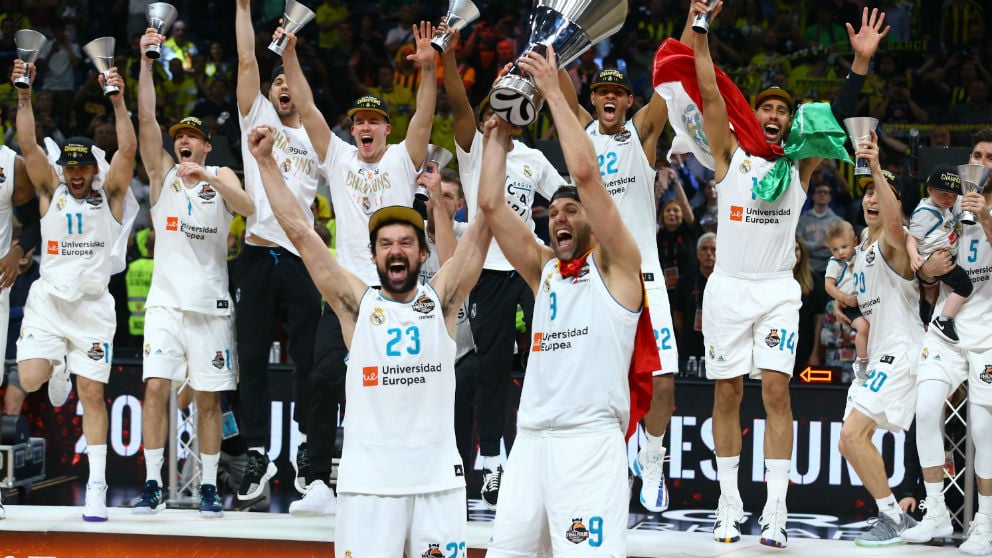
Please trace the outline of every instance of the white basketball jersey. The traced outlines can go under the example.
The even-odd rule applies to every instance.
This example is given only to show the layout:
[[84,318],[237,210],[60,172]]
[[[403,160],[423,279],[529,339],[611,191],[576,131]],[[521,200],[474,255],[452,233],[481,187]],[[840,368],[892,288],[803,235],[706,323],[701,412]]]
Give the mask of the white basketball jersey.
[[[188,188],[177,174],[178,166],[173,166],[164,177],[163,186],[156,202],[150,209],[156,235],[155,242],[156,262],[146,305],[150,307],[167,307],[213,315],[229,315],[233,310],[228,290],[227,249],[227,238],[232,216],[219,193],[205,181]],[[207,172],[216,175],[217,167],[206,167]]]
[[85,294],[98,294],[107,290],[111,272],[111,255],[113,244],[122,227],[112,214],[107,196],[102,189],[94,190],[84,199],[77,199],[72,196],[65,184],[61,182],[52,195],[50,206],[41,220],[41,231],[44,248],[39,273],[49,292],[65,300],[75,300]]
[[593,251],[577,278],[563,278],[558,270],[558,260],[553,258],[544,266],[535,301],[530,354],[518,412],[518,427],[532,430],[600,431],[610,428],[626,430],[629,418],[630,395],[627,377],[632,354],[639,312],[632,312],[618,304],[608,290],[598,269]]
[[271,154],[277,162],[287,185],[294,195],[309,220],[314,219],[310,207],[316,196],[319,161],[304,127],[294,128],[283,126],[274,107],[268,99],[259,93],[246,117],[240,119],[242,134],[242,153],[244,164],[245,187],[254,204],[255,212],[246,219],[246,235],[255,235],[275,243],[294,254],[298,253],[277,221],[265,194],[257,164],[248,147],[247,132],[259,125],[271,125],[275,130],[275,141]]
[[[512,210],[520,216],[533,232],[535,225],[532,214],[532,207],[535,197],[535,192],[549,200],[555,191],[566,182],[542,153],[514,140],[506,159],[505,198]],[[456,145],[460,177],[465,195],[468,211],[469,222],[473,219],[478,211],[478,194],[483,152],[483,135],[477,130],[468,154]],[[512,271],[513,267],[504,256],[495,239],[493,239],[484,264],[484,269],[504,271]]]
[[924,330],[919,314],[919,290],[915,279],[905,279],[895,272],[884,259],[877,239],[865,248],[867,240],[858,246],[855,257],[854,272],[859,308],[872,327],[868,342],[868,354],[875,360],[890,356],[896,357],[903,354],[915,354],[921,346]]
[[825,277],[835,279],[835,285],[840,292],[847,294],[856,295],[856,289],[853,271],[854,260],[846,261],[832,257],[828,259]]
[[[466,297],[459,310],[457,318],[455,335],[456,347],[456,360],[461,358],[475,348],[474,338],[472,334],[468,311],[470,298]],[[429,253],[427,258],[421,267],[420,276],[420,284],[427,284],[441,267],[435,244],[427,234],[427,242]],[[453,227],[456,239],[460,240],[469,224],[455,221]]]
[[720,248],[716,261],[717,268],[731,272],[750,274],[761,274],[781,272],[791,272],[795,264],[795,238],[800,212],[806,198],[806,193],[802,188],[797,165],[791,164],[791,180],[788,188],[775,203],[765,201],[753,194],[752,190],[775,163],[756,156],[751,156],[739,147],[734,152],[726,176],[716,187],[718,206],[718,225]]
[[370,216],[380,208],[393,205],[412,206],[413,202],[417,172],[404,142],[388,146],[379,163],[365,163],[358,158],[358,149],[332,134],[326,157],[319,167],[329,185],[332,203],[339,233],[336,242],[337,259],[345,268],[359,276],[368,285],[379,285],[379,278],[373,261],[369,244],[368,224]]
[[12,201],[15,181],[15,171],[16,153],[11,149],[5,146],[0,146],[0,258],[8,253],[12,240],[13,205]]
[[599,131],[599,122],[594,120],[586,128],[587,135],[591,138],[597,155],[601,177],[607,190],[615,202],[626,225],[634,235],[641,253],[643,273],[652,275],[653,281],[663,281],[657,244],[657,215],[654,188],[655,170],[644,153],[636,126],[629,119],[617,133],[605,134]]
[[[966,270],[973,284],[972,294],[967,298],[958,313],[955,320],[959,341],[958,346],[965,350],[981,352],[992,348],[992,329],[987,324],[992,311],[992,249],[981,225],[966,225],[958,243],[957,265]],[[941,282],[941,299],[935,309],[935,313],[940,313],[947,296],[952,290]]]
[[410,495],[464,487],[464,473],[454,434],[454,402],[455,384],[454,365],[455,343],[447,331],[439,297],[432,287],[420,285],[412,301],[403,303],[384,298],[379,289],[367,289],[361,299],[356,326],[348,355],[346,385],[347,412],[344,422],[344,443],[338,479],[338,492],[383,495]]

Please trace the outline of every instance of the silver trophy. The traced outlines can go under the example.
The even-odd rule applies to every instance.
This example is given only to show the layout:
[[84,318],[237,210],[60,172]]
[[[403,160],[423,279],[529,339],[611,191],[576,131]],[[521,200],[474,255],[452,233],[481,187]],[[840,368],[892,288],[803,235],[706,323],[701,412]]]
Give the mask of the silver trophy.
[[[438,145],[429,144],[426,158],[420,172],[434,173],[434,168],[426,163],[435,163],[439,170],[444,168],[450,163],[453,158],[452,152]],[[429,198],[429,193],[425,187],[417,185],[415,193],[415,199],[426,202]]]
[[480,12],[474,3],[470,0],[450,0],[446,21],[449,31],[432,39],[431,46],[436,50],[441,53],[445,51],[452,36],[455,31],[460,31],[468,25],[480,17]]
[[[160,2],[156,2],[148,5],[146,13],[147,20],[149,28],[154,28],[160,34],[165,34],[176,20],[178,16],[178,10],[173,6],[167,3]],[[161,55],[161,45],[149,45],[146,49],[144,54],[150,59],[158,59]]]
[[[982,193],[989,176],[992,169],[980,164],[965,164],[957,166],[957,170],[961,180],[962,195],[975,192]],[[963,224],[969,225],[973,225],[977,223],[974,213],[969,211],[961,211],[960,220]]]
[[[875,118],[869,117],[852,117],[844,119],[844,124],[847,129],[852,145],[856,151],[860,142],[871,140],[870,132],[877,127],[879,121]],[[867,175],[872,175],[867,160],[857,158],[854,175],[858,176]]]
[[283,53],[287,41],[286,34],[291,33],[296,34],[308,23],[315,18],[315,13],[301,3],[291,0],[286,0],[282,26],[285,32],[280,37],[272,42],[269,46],[269,50],[281,56]]
[[115,38],[107,36],[95,39],[86,44],[83,49],[96,69],[102,74],[105,80],[105,84],[103,90],[104,95],[108,96],[119,93],[120,89],[116,86],[106,84],[109,70],[114,64],[114,60]]
[[[711,12],[708,13],[697,15],[694,19],[691,27],[694,32],[704,34],[708,33],[711,17]],[[720,0],[709,0],[707,6],[711,11],[716,7]]]
[[[627,0],[591,2],[587,0],[538,0],[531,15],[531,29],[529,43],[525,50],[545,54],[549,45],[556,51],[558,68],[563,67],[575,59],[595,43],[615,33],[622,27],[628,12]],[[495,113],[511,124],[524,127],[534,121],[544,101],[530,77],[522,74],[516,61],[509,72],[497,81],[489,95],[490,104]]]
[[25,89],[30,87],[31,82],[30,77],[32,68],[47,40],[44,34],[30,29],[21,29],[16,32],[14,38],[17,47],[18,59],[22,60],[26,65],[26,70],[24,75],[14,80],[14,85],[19,88]]

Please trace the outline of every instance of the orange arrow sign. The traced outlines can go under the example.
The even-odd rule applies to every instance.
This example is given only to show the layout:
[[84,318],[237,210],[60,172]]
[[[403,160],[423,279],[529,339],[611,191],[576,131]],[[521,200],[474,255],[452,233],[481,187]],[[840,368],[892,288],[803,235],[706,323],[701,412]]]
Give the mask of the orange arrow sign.
[[833,379],[833,370],[829,369],[821,370],[815,370],[808,366],[807,368],[800,373],[800,378],[803,382],[810,383],[831,383]]

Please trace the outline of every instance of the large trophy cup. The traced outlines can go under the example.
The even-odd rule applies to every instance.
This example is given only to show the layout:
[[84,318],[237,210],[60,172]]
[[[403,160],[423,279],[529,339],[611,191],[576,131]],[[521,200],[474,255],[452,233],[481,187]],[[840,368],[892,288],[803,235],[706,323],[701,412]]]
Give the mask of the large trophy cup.
[[[870,141],[870,137],[871,131],[877,127],[878,121],[876,118],[868,117],[851,117],[844,119],[844,124],[847,129],[854,150],[857,151],[859,142]],[[854,175],[858,176],[871,175],[871,171],[866,160],[858,158],[855,165]]]
[[[453,158],[453,154],[445,148],[433,144],[429,144],[427,154],[422,168],[422,172],[433,173],[435,168],[427,163],[435,163],[439,172],[449,164]],[[429,200],[429,192],[425,186],[417,185],[415,193],[415,198],[420,201],[425,202]]]
[[[622,27],[628,12],[627,0],[611,1],[575,0],[537,0],[531,16],[531,30],[529,43],[525,50],[546,53],[548,45],[553,47],[557,56],[558,68],[564,67],[595,43],[615,33]],[[506,121],[517,126],[525,126],[534,121],[544,101],[531,78],[522,74],[516,61],[507,74],[497,81],[489,95],[490,104],[493,110]]]
[[21,29],[16,32],[14,38],[17,48],[18,58],[24,62],[27,67],[24,75],[14,80],[14,85],[22,89],[30,87],[30,82],[31,69],[47,41],[45,35],[37,31],[26,29]]
[[452,36],[455,31],[460,31],[468,25],[480,17],[480,12],[474,3],[470,0],[450,0],[446,21],[449,31],[432,39],[431,46],[441,54],[445,51]]
[[[148,5],[146,14],[148,26],[155,29],[160,34],[165,34],[176,20],[178,16],[178,10],[173,6],[167,3],[160,2],[156,2]],[[161,45],[149,45],[145,51],[145,55],[150,59],[158,59],[161,55]]]
[[280,37],[272,42],[269,46],[269,50],[281,56],[285,48],[287,39],[285,34],[290,33],[296,34],[308,23],[315,18],[315,13],[301,3],[294,0],[286,0],[282,26],[285,32]]
[[89,58],[92,63],[103,76],[105,80],[105,84],[103,88],[104,95],[108,96],[119,93],[120,89],[116,86],[106,84],[109,70],[114,64],[114,58],[115,38],[107,36],[95,39],[86,44],[83,48],[83,50]]
[[[966,164],[957,166],[958,173],[961,179],[962,195],[975,192],[982,193],[989,176],[992,169],[980,164]],[[977,223],[974,213],[969,211],[961,211],[960,220],[963,224],[969,225],[973,225]]]

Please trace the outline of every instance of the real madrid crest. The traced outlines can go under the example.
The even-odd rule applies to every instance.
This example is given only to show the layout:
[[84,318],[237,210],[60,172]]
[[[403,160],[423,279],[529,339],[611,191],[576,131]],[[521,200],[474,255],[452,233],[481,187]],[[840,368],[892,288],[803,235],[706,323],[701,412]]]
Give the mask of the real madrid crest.
[[533,172],[530,166],[526,164],[523,167],[522,171],[525,176],[529,178],[532,177]]
[[374,308],[370,316],[370,322],[374,325],[381,325],[385,322],[386,318],[383,309],[376,307],[378,308]]
[[748,174],[751,169],[751,161],[748,159],[744,159],[741,163],[739,167],[739,171],[743,174]]
[[171,184],[171,188],[175,193],[179,193],[181,191],[181,187],[180,182],[177,180]]
[[289,173],[291,169],[291,163],[289,159],[287,158],[288,159],[284,159],[280,165],[280,169],[283,174]]
[[875,258],[874,246],[870,248],[866,254],[865,259],[868,264],[872,264],[874,262]]
[[927,359],[929,355],[928,347],[923,347],[921,353],[921,361]]
[[64,208],[66,201],[64,197],[60,197],[56,204],[56,211],[60,211]]

